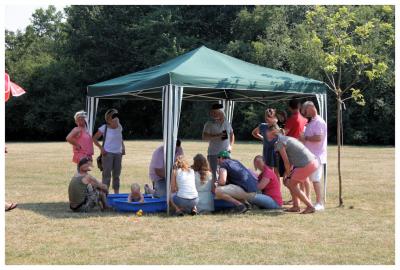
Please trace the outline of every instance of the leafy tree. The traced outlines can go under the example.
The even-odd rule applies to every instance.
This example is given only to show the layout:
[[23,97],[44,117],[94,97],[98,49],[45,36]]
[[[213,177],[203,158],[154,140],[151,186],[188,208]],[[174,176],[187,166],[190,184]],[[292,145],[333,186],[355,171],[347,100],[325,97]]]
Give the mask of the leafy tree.
[[[394,31],[393,24],[384,17],[380,19],[376,18],[366,18],[360,19],[359,9],[345,6],[340,7],[332,6],[328,7],[318,6],[312,10],[308,11],[306,17],[306,22],[307,28],[310,34],[309,44],[315,48],[314,52],[320,67],[324,72],[327,86],[334,94],[336,99],[337,121],[337,140],[338,162],[339,192],[339,206],[343,206],[341,165],[342,125],[343,121],[342,114],[343,107],[346,101],[353,100],[358,104],[364,106],[365,100],[363,93],[364,89],[360,88],[360,83],[364,83],[375,80],[383,76],[388,71],[388,65],[386,61],[379,56],[379,52],[375,51],[376,47],[371,45],[378,40],[388,46],[393,45],[394,39]],[[387,13],[393,12],[390,7],[382,6],[382,10]]]

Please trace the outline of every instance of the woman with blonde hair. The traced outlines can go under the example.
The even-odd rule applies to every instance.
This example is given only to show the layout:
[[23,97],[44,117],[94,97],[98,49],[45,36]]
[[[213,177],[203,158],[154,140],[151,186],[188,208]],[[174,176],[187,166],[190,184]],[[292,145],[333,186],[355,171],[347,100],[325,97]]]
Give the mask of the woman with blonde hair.
[[70,143],[73,147],[73,156],[72,161],[77,164],[78,164],[81,159],[87,157],[91,159],[94,153],[93,144],[92,138],[87,129],[86,118],[86,111],[79,111],[75,113],[74,118],[76,126],[71,131],[66,137],[66,141]]
[[194,170],[190,167],[188,163],[183,156],[178,156],[175,162],[174,168],[172,173],[171,186],[171,193],[173,193],[171,203],[172,206],[175,207],[177,216],[182,216],[189,213],[193,215],[197,215],[197,205],[199,201],[198,194],[195,183],[195,175]]
[[212,192],[215,188],[214,183],[212,180],[212,175],[209,164],[206,158],[202,154],[198,154],[193,158],[193,162],[192,168],[195,173],[195,180],[196,188],[198,193],[199,201],[197,205],[197,209],[199,213],[208,213],[214,211],[214,200]]

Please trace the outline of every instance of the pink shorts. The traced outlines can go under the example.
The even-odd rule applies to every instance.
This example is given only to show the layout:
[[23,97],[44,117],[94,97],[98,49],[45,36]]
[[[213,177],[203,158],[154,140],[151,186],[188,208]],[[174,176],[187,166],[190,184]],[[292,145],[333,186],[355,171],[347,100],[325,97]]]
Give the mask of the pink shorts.
[[319,165],[317,158],[309,163],[304,167],[300,168],[294,168],[291,173],[291,177],[290,178],[296,181],[303,182],[305,182],[310,175],[318,169]]

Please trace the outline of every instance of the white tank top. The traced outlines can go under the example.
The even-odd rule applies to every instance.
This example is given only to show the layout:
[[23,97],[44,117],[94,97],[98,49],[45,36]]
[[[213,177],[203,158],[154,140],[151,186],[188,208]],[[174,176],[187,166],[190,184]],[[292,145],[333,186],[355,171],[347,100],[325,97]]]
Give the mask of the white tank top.
[[195,180],[195,174],[193,170],[189,168],[189,171],[184,171],[180,169],[177,170],[176,180],[178,189],[177,196],[181,198],[188,199],[194,199],[198,197],[198,193],[196,189]]

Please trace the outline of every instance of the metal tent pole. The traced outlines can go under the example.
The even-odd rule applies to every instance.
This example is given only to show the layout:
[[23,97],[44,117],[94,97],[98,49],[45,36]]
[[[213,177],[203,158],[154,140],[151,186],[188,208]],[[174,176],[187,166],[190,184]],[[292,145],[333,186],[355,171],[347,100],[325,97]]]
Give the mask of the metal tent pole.
[[171,85],[164,86],[162,90],[163,92],[162,102],[163,116],[163,131],[164,153],[164,163],[166,183],[167,198],[167,214],[170,215],[170,187],[173,165],[175,158],[175,153],[178,131],[180,114],[182,99],[183,87],[181,87],[170,84]]

